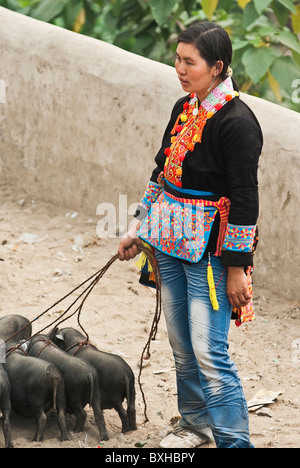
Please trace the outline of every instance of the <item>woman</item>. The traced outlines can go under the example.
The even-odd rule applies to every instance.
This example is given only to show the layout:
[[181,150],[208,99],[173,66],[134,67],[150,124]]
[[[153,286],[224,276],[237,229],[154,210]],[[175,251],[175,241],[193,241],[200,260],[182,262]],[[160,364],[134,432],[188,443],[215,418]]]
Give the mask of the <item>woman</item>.
[[257,172],[263,141],[260,127],[253,113],[239,98],[236,84],[231,78],[232,45],[228,34],[218,25],[211,23],[196,23],[179,35],[176,59],[176,71],[183,89],[188,94],[176,103],[163,138],[162,146],[156,157],[156,165],[132,226],[119,247],[119,260],[129,260],[139,253],[141,238],[154,248],[161,275],[162,299],[169,337],[176,363],[179,411],[182,417],[179,427],[160,444],[164,447],[197,446],[207,441],[213,436],[218,448],[252,448],[249,435],[248,410],[242,387],[235,366],[229,357],[227,340],[233,308],[245,307],[252,301],[245,269],[253,265],[253,246],[258,215],[258,193]]

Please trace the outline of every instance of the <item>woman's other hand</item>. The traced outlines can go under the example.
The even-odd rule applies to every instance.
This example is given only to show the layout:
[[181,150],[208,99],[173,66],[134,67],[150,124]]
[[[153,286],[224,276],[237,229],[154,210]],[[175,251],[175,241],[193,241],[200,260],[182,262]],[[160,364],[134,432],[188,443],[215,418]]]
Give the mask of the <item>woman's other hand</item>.
[[232,306],[238,309],[247,305],[252,299],[251,295],[249,291],[247,277],[244,271],[244,267],[228,267],[227,290],[228,297],[230,302]]

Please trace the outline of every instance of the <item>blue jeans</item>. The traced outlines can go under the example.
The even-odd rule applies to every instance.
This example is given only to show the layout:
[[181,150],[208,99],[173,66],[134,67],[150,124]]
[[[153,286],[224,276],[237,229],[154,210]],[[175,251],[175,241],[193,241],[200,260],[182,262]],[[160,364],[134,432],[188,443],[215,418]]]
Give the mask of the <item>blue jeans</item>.
[[220,307],[218,311],[214,311],[210,303],[207,276],[207,259],[202,259],[198,264],[185,264],[175,258],[166,255],[156,250],[156,256],[161,274],[162,288],[162,300],[170,343],[173,350],[176,368],[179,411],[182,417],[181,425],[201,434],[207,435],[212,432],[218,448],[254,448],[250,441],[249,428],[248,408],[237,370],[228,353],[228,336],[232,309],[226,292],[227,270],[222,266],[219,258],[213,257],[211,259],[215,282],[217,286],[217,296]]

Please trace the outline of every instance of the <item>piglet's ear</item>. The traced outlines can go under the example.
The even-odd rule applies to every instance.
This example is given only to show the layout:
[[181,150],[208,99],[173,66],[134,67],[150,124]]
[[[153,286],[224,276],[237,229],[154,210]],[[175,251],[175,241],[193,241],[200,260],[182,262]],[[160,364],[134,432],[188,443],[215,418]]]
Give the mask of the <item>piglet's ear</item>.
[[27,352],[29,347],[29,342],[27,341],[26,343],[26,340],[21,340],[20,342],[20,346],[23,350],[23,351]]
[[56,334],[58,335],[55,335],[56,340],[58,340],[64,342],[65,341],[64,338],[61,334]]

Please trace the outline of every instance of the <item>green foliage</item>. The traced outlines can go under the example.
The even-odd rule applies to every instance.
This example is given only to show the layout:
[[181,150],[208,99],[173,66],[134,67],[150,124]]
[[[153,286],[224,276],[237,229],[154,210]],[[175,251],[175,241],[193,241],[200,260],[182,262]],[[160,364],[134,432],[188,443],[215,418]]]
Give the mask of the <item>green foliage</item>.
[[178,33],[194,21],[210,20],[217,22],[227,30],[233,42],[234,55],[233,64],[234,75],[242,90],[299,111],[300,105],[296,102],[294,86],[295,82],[300,79],[300,7],[298,1],[288,0],[0,0],[0,5],[10,9],[59,26],[106,41],[134,53],[142,55],[154,60],[173,65]]

